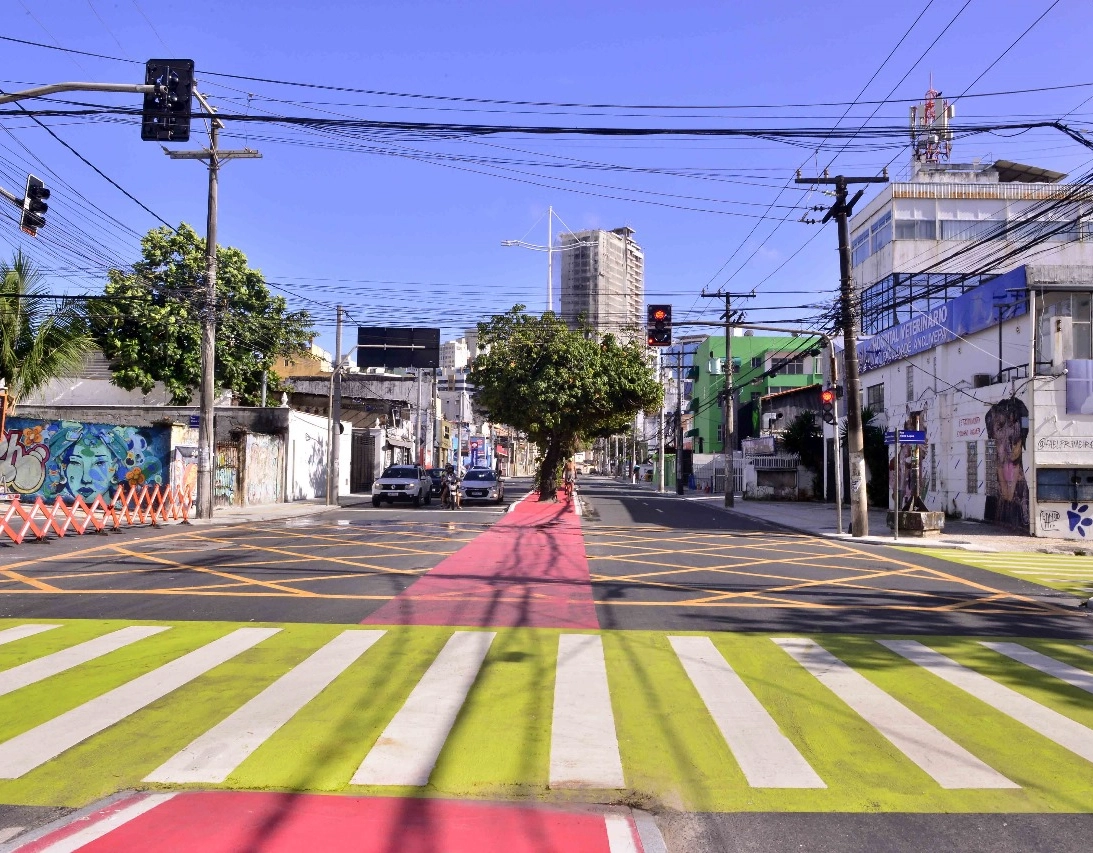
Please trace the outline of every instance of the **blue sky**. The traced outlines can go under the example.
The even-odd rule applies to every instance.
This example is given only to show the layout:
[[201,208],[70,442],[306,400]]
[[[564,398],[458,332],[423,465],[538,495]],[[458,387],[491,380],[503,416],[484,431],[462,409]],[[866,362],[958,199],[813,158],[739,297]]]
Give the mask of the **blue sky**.
[[[4,0],[0,36],[111,57],[103,59],[10,41],[1,42],[0,88],[7,92],[57,81],[142,82],[146,58],[192,57],[201,89],[222,113],[485,124],[629,127],[857,127],[867,120],[903,127],[910,99],[922,98],[931,77],[946,97],[960,96],[957,121],[984,123],[1065,116],[1077,127],[1091,126],[1093,75],[1085,65],[1093,8],[1086,0],[877,3],[439,3],[262,2],[154,4],[148,0]],[[645,251],[647,300],[673,302],[679,317],[717,317],[719,305],[698,295],[704,287],[757,292],[747,304],[751,321],[811,322],[836,291],[838,275],[834,228],[798,223],[807,207],[827,201],[791,185],[796,168],[871,175],[890,162],[894,178],[907,167],[904,139],[803,142],[711,137],[459,136],[447,139],[235,122],[223,133],[224,148],[257,147],[264,159],[229,163],[221,173],[220,243],[239,247],[293,305],[314,310],[322,344],[332,347],[333,305],[345,303],[353,323],[442,326],[445,337],[519,301],[539,310],[545,304],[546,255],[500,244],[508,238],[545,243],[548,204],[573,228],[631,226]],[[147,212],[32,121],[7,113],[0,117],[0,185],[19,195],[28,170],[44,178],[53,191],[48,225],[35,240],[19,233],[12,204],[0,221],[0,256],[22,247],[51,276],[58,291],[100,288],[107,268],[139,259],[139,235],[160,223],[187,221],[204,234],[206,173],[198,163],[168,160],[157,143],[142,142],[135,119],[45,118],[57,136],[156,215]],[[1033,131],[958,139],[953,160],[1010,159],[1077,174],[1093,153],[1054,131]],[[523,106],[489,101],[529,101],[572,104],[657,105],[655,109]],[[140,96],[81,95],[70,100],[135,108]],[[1062,86],[1049,91],[975,98],[979,94]],[[314,84],[322,88],[291,86],[241,77]],[[194,134],[187,148],[207,142],[197,123]]]

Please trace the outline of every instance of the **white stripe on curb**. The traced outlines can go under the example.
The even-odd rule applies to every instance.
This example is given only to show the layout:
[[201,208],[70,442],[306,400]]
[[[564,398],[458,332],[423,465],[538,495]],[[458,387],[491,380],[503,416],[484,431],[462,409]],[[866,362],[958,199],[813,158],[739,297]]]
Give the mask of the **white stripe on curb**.
[[153,626],[130,626],[0,672],[0,695],[4,695],[110,653],[147,637],[166,631],[169,627]]
[[463,631],[454,633],[381,735],[352,778],[351,785],[392,785],[425,786],[446,740],[494,638],[496,633]]
[[981,644],[1010,658],[1061,680],[1087,692],[1093,693],[1093,673],[1069,665],[1016,643],[982,642]]
[[604,816],[610,853],[641,853],[634,837],[634,827],[631,821],[627,816],[620,814],[608,814]]
[[79,743],[111,726],[280,631],[276,628],[242,628],[235,631],[23,733],[0,745],[0,778],[11,779],[18,778]]
[[913,762],[945,789],[1007,789],[1020,787],[980,760],[835,656],[811,640],[798,638],[774,638],[775,642]]
[[99,839],[143,814],[155,808],[176,796],[175,792],[146,795],[136,802],[100,819],[73,834],[64,837],[46,847],[38,848],[38,853],[72,853]]
[[250,755],[384,635],[383,630],[349,630],[340,634],[281,677],[217,725],[200,736],[146,777],[143,781],[169,783],[221,783]]
[[885,646],[1006,715],[1014,719],[1054,742],[1089,761],[1093,761],[1093,730],[1041,704],[970,669],[916,641],[879,641]]
[[623,788],[625,783],[617,739],[601,638],[597,635],[561,634],[559,640],[552,722],[549,785],[553,788]]
[[16,641],[22,639],[53,629],[61,627],[60,625],[48,624],[25,624],[2,630],[0,630],[0,645]]
[[749,785],[760,788],[824,788],[828,787],[792,743],[781,731],[775,721],[713,644],[710,638],[701,636],[669,636],[669,641],[688,675],[718,727]]

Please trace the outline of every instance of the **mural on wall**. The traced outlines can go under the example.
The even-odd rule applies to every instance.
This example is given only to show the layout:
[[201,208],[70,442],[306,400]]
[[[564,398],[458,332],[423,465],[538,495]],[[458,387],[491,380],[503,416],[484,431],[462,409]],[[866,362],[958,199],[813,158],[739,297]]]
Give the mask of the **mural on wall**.
[[1023,467],[1023,452],[1028,432],[1028,411],[1024,402],[1016,398],[1002,400],[991,406],[986,415],[986,429],[988,438],[994,442],[994,483],[988,481],[984,516],[986,520],[1002,525],[1028,530],[1029,522],[1029,490]]
[[244,471],[245,479],[245,504],[250,505],[272,504],[280,501],[282,478],[284,468],[283,455],[283,442],[279,437],[261,434],[248,434],[246,438]]
[[1043,503],[1039,504],[1039,526],[1042,534],[1061,538],[1088,539],[1093,540],[1093,510],[1089,502],[1081,501],[1068,504],[1055,504]]
[[136,486],[163,483],[167,464],[170,435],[168,428],[146,428],[65,421],[39,421],[15,417],[7,419],[5,435],[0,438],[0,490],[27,498],[40,497],[50,502],[59,496],[69,502],[80,496],[89,504],[99,495],[111,500],[120,484]]
[[170,483],[179,489],[181,495],[189,496],[191,500],[196,500],[198,472],[198,447],[189,445],[177,445],[171,453]]

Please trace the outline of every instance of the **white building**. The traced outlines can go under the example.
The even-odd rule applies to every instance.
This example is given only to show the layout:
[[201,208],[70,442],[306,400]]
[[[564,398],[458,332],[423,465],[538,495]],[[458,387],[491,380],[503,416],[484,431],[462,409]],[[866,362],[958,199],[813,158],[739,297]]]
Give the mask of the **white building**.
[[446,372],[465,370],[468,366],[469,358],[469,350],[467,338],[459,338],[442,344],[440,348],[440,369]]
[[[863,404],[880,413],[878,423],[888,429],[925,430],[927,443],[923,448],[901,447],[901,505],[916,493],[929,508],[1008,525],[1037,535],[1081,539],[1093,534],[1093,515],[1083,502],[1093,499],[1093,339],[1090,308],[1093,294],[1093,195],[1085,185],[1060,183],[1064,175],[1000,160],[989,166],[915,163],[911,182],[889,184],[850,221],[854,284],[861,297],[862,342],[858,346]],[[890,469],[890,501],[894,500],[894,461]]]
[[562,234],[559,240],[561,251],[561,316],[572,328],[581,319],[602,334],[612,333],[623,339],[644,333],[644,255],[642,249],[632,238],[634,231],[627,226],[610,231],[592,230]]

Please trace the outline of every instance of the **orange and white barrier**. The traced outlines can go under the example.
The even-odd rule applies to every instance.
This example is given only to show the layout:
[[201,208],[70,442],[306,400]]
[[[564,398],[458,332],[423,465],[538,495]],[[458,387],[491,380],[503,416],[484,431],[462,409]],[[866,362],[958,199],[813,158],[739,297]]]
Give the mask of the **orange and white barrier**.
[[39,497],[33,503],[25,504],[17,497],[11,499],[5,507],[0,508],[0,536],[6,536],[19,545],[29,537],[39,541],[46,539],[51,531],[57,536],[114,530],[139,524],[150,524],[154,526],[169,520],[187,521],[192,502],[191,496],[175,486],[157,486],[120,486],[109,504],[100,494],[89,505],[79,496],[70,504],[58,496],[51,505]]

